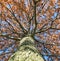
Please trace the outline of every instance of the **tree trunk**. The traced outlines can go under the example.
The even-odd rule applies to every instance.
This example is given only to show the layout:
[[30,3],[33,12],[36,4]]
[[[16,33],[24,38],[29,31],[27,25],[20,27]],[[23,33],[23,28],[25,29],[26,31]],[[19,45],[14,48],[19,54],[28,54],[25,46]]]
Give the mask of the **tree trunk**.
[[19,50],[12,55],[8,61],[44,61],[42,57],[38,51],[35,46],[35,44],[34,40],[30,37],[24,37],[21,41],[20,39],[20,43]]

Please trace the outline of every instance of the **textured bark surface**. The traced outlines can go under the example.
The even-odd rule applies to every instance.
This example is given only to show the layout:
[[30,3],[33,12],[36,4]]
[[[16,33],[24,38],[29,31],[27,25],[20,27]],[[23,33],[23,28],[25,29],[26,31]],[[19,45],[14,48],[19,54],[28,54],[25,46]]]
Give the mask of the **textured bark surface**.
[[31,37],[27,37],[23,38],[20,42],[20,45],[19,50],[12,55],[8,61],[44,61],[42,57],[38,51],[35,46],[34,41]]

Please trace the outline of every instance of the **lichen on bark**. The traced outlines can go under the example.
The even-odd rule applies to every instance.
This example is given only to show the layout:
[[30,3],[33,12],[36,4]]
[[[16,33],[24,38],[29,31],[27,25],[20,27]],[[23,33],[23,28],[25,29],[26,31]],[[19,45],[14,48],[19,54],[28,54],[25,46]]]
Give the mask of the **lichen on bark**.
[[35,46],[34,41],[31,37],[24,37],[21,41],[20,39],[20,43],[19,50],[12,55],[8,61],[44,61],[44,60],[41,55],[38,51]]

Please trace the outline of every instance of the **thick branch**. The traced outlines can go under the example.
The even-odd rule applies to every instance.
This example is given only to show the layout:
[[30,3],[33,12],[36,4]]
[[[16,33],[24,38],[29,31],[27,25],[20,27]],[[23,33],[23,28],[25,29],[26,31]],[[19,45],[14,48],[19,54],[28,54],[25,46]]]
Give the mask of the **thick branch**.
[[33,37],[36,31],[37,25],[36,14],[36,4],[35,0],[34,1],[34,11],[33,15],[34,15],[35,26],[33,34]]
[[53,45],[57,46],[60,46],[60,43],[51,43],[38,40],[37,41],[34,37],[34,41],[35,40],[39,43],[44,45],[48,45],[55,46]]
[[1,37],[5,37],[9,39],[17,40],[20,41],[21,39],[22,38],[17,38],[9,36],[12,34],[0,34]]
[[60,30],[60,29],[51,27],[48,28],[44,30],[39,31],[38,30],[35,34],[44,32],[50,29],[56,30]]

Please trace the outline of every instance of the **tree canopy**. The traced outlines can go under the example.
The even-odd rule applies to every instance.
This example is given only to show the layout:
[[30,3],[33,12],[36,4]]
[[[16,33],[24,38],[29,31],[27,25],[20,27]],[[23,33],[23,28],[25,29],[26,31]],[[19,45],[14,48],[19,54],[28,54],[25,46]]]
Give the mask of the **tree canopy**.
[[0,0],[0,60],[3,61],[1,60],[7,61],[9,58],[18,48],[17,48],[19,44],[19,39],[20,41],[23,37],[28,36],[29,36],[33,37],[36,43],[36,46],[42,55],[45,60],[48,61],[59,61],[60,57],[60,50],[59,52],[60,48],[60,1],[58,0]]

